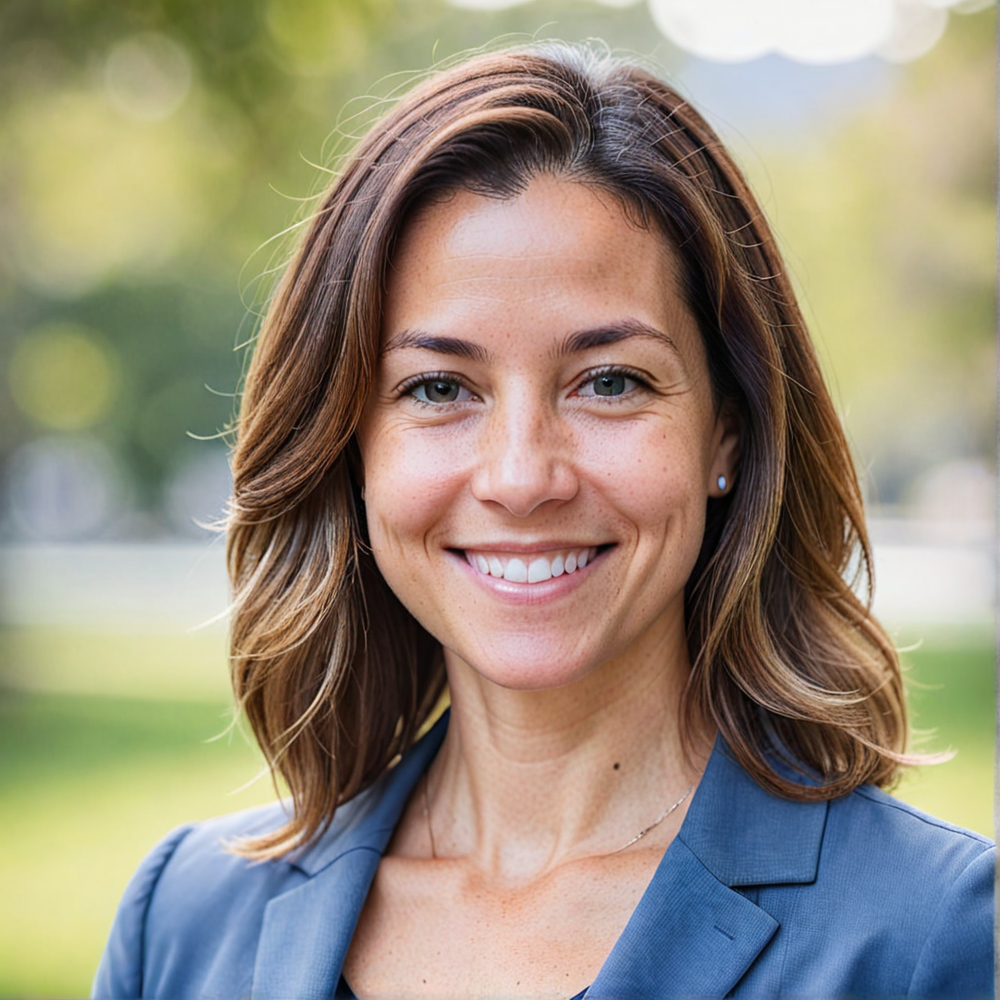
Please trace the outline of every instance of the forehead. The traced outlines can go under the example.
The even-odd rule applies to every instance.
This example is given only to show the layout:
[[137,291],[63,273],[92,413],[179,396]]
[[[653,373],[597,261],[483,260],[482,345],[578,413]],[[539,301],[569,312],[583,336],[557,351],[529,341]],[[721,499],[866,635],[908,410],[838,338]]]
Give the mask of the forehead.
[[690,325],[690,315],[679,294],[677,257],[659,233],[637,225],[615,196],[594,185],[542,175],[532,180],[524,191],[512,198],[495,198],[460,190],[421,209],[405,227],[389,270],[383,336],[408,328],[458,324],[468,332],[487,329],[497,333],[507,322],[534,325],[559,333],[566,324],[578,327],[583,316],[590,324],[630,317],[657,326]]

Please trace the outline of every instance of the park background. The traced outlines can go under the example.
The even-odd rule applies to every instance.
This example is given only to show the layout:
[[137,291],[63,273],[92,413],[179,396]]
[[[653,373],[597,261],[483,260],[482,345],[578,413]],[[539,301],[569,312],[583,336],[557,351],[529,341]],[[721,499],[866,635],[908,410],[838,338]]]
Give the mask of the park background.
[[666,38],[661,1],[542,0],[513,6],[469,0],[462,9],[439,0],[134,0],[9,0],[0,6],[0,366],[0,997],[82,996],[87,992],[118,898],[130,873],[154,841],[179,822],[250,806],[274,795],[256,754],[231,718],[225,663],[225,579],[221,539],[198,525],[219,516],[228,485],[225,443],[247,348],[288,241],[273,238],[306,212],[330,165],[384,101],[433,63],[475,46],[533,38],[602,39],[614,49],[646,56],[705,112],[735,149],[778,232],[862,471],[876,547],[876,607],[904,652],[919,749],[956,749],[953,761],[912,773],[899,795],[956,823],[993,834],[995,342],[996,9],[977,0],[895,0],[898,10],[927,6],[910,33],[869,54],[740,54]]

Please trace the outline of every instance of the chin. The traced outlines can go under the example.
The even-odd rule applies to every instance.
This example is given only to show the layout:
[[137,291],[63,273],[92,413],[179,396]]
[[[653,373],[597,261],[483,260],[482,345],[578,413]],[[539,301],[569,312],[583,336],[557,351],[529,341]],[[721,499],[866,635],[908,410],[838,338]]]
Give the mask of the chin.
[[586,655],[574,644],[568,645],[562,642],[546,642],[541,638],[521,635],[508,642],[492,642],[488,648],[479,648],[461,653],[448,650],[445,661],[455,668],[468,670],[489,682],[505,689],[523,691],[539,691],[560,688],[573,683],[588,675],[596,666],[592,655]]

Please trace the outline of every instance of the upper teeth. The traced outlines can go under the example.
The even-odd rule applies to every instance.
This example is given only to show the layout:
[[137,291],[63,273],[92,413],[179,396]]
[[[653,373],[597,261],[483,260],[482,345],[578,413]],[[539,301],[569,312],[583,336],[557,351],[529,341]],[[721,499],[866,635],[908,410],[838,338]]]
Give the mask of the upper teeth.
[[496,553],[465,551],[466,560],[482,574],[519,583],[538,583],[584,568],[596,553],[596,548],[590,547],[544,555],[538,555],[524,558]]

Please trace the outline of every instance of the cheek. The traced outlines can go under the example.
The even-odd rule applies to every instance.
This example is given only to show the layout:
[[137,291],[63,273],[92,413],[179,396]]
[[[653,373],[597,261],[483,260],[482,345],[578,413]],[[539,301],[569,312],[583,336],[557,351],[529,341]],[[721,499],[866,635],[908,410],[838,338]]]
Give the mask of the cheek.
[[411,546],[422,539],[441,521],[464,478],[463,465],[454,447],[449,447],[448,436],[425,431],[394,433],[392,428],[384,428],[368,437],[362,450],[365,473],[366,507],[370,539],[377,558],[380,550]]
[[642,420],[607,427],[604,433],[583,436],[586,460],[592,481],[598,481],[605,496],[614,497],[615,505],[627,519],[641,528],[661,527],[680,518],[696,531],[702,526],[707,495],[707,468],[700,438],[682,425],[658,420]]

